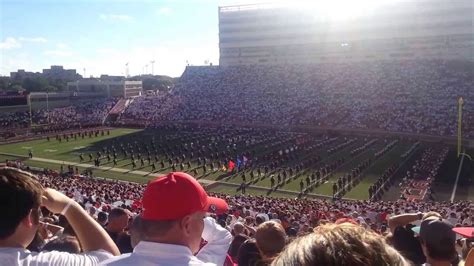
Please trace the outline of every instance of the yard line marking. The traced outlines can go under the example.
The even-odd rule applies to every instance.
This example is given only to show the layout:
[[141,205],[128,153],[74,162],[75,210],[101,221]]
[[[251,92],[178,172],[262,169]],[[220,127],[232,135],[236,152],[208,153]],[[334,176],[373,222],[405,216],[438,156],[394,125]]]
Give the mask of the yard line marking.
[[73,150],[77,150],[85,148],[87,146],[76,146],[78,147],[73,147]]

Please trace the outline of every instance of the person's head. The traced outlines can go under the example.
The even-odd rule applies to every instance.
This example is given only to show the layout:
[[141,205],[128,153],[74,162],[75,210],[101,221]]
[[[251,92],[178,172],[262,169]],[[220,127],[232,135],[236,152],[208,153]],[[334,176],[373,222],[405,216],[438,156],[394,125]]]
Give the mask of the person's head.
[[234,235],[245,234],[245,228],[243,224],[239,222],[238,222],[234,224],[233,229]]
[[257,226],[263,223],[264,221],[265,223],[265,217],[262,215],[257,215],[256,220],[255,218],[255,222]]
[[452,230],[453,228],[450,222],[440,217],[440,215],[436,213],[432,214],[428,213],[423,218],[420,226],[419,237],[423,252],[427,259],[427,262],[431,263],[436,262],[451,262],[455,259],[457,254],[456,249],[456,233]]
[[39,223],[40,215],[40,207],[42,199],[43,188],[32,174],[10,167],[0,167],[0,211],[1,215],[0,222],[0,246],[13,247],[13,246],[26,248],[31,242],[35,236]]
[[97,216],[97,220],[102,226],[106,225],[108,220],[108,216],[106,212],[100,211],[102,212],[99,212]]
[[118,233],[123,231],[127,226],[128,225],[129,217],[126,211],[122,208],[115,208],[110,211],[110,212],[108,216],[107,230]]
[[239,266],[256,265],[258,265],[258,262],[261,260],[261,256],[258,248],[254,240],[249,239],[244,242],[240,247],[238,251],[237,258],[237,262]]
[[229,248],[228,253],[232,258],[236,258],[240,249],[241,245],[249,238],[245,235],[239,234],[234,237],[231,243]]
[[165,176],[159,177],[148,183],[143,195],[143,211],[141,215],[140,227],[143,240],[162,243],[181,245],[189,247],[193,254],[200,249],[201,237],[204,227],[204,220],[207,212],[211,212],[219,214],[226,212],[228,208],[227,204],[224,200],[217,198],[209,197],[201,185],[191,176],[185,173],[179,172],[172,172]]
[[263,223],[257,227],[255,235],[256,242],[262,256],[266,259],[270,259],[278,255],[278,253],[282,251],[286,244],[287,236],[285,230],[281,224],[277,222],[273,221],[269,221]]
[[132,248],[134,248],[141,240],[143,236],[142,237],[141,228],[141,218],[140,216],[136,216],[133,220],[130,227],[130,231],[131,243]]
[[383,237],[370,230],[366,230],[362,227],[349,223],[343,223],[339,224],[328,224],[317,227],[313,233],[297,238],[291,243],[273,260],[272,265],[349,265],[353,266],[378,265],[397,265],[402,266],[409,265],[401,255],[393,248],[386,243]]
[[60,237],[53,240],[52,240],[46,244],[45,245],[42,250],[45,251],[57,251],[78,254],[81,252],[81,248],[78,240],[75,236],[64,235]]

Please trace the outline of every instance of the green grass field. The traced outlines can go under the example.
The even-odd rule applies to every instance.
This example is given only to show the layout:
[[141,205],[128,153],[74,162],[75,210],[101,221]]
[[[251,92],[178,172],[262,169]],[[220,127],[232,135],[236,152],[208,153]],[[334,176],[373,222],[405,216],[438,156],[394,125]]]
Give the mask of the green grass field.
[[[92,167],[93,163],[89,161],[88,154],[93,154],[105,147],[110,147],[119,143],[130,143],[139,142],[146,143],[156,138],[160,150],[157,154],[158,160],[165,160],[167,153],[160,149],[165,146],[172,148],[179,144],[192,142],[206,144],[209,132],[169,132],[121,128],[110,130],[110,135],[80,138],[59,142],[53,136],[49,141],[42,139],[4,145],[0,145],[0,161],[22,159],[27,166],[59,170],[62,166],[72,165],[82,171],[92,169],[94,176],[144,183],[157,175],[171,171],[171,167],[167,163],[165,168],[157,167],[156,171],[152,172],[151,166],[146,163],[142,166],[132,169],[130,158],[125,159],[119,155],[117,165],[112,168],[112,163],[102,159],[100,168]],[[312,150],[297,159],[292,159],[283,163],[282,167],[294,166],[297,162],[319,156],[322,161],[308,167],[297,176],[278,190],[269,192],[270,178],[264,177],[254,180],[252,187],[247,188],[247,193],[276,197],[296,197],[300,191],[299,182],[307,177],[313,170],[322,165],[331,163],[342,157],[347,159],[325,183],[312,190],[307,196],[312,197],[316,195],[332,196],[332,183],[356,166],[362,161],[369,158],[373,158],[373,163],[361,173],[361,181],[353,189],[346,193],[344,197],[354,199],[368,199],[368,189],[388,167],[397,162],[401,165],[394,178],[401,178],[420,153],[416,152],[404,162],[400,157],[415,141],[400,141],[382,157],[375,159],[374,153],[384,147],[387,143],[380,139],[366,151],[353,157],[348,156],[348,151],[361,146],[369,140],[360,138],[348,146],[332,154],[327,153],[327,148],[334,147],[346,141],[341,137],[324,148]],[[218,170],[212,170],[205,173],[198,166],[197,161],[191,161],[191,167],[183,170],[191,173],[197,168],[197,179],[219,182],[211,186],[211,191],[234,195],[240,193],[237,188],[242,182],[241,173],[230,175]],[[453,150],[440,170],[440,177],[435,187],[440,200],[446,200],[452,191],[454,181],[458,168],[459,160]],[[460,176],[456,199],[474,199],[474,163],[466,159]],[[285,142],[272,146],[276,139],[264,138],[251,147],[256,156],[262,157],[272,151],[284,148]],[[392,199],[400,196],[395,185],[384,198]],[[247,151],[244,139],[238,141],[236,153]],[[218,150],[226,150],[225,144],[219,144]],[[34,159],[28,159],[28,153],[31,149]],[[81,163],[78,156],[83,153],[85,160]],[[315,142],[322,136],[314,136]],[[428,144],[424,144],[418,149],[423,149]],[[269,135],[274,133],[265,133]]]

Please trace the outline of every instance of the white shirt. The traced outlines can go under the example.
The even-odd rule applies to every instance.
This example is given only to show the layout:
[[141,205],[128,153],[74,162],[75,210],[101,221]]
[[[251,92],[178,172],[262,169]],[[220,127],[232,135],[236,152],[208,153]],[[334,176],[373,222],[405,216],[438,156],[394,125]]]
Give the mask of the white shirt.
[[137,244],[132,253],[128,253],[105,261],[100,265],[120,266],[121,265],[132,265],[149,266],[153,265],[157,266],[162,265],[162,266],[183,265],[204,265],[215,266],[215,264],[203,262],[193,255],[191,251],[188,247],[179,245],[167,244],[152,242],[142,241]]
[[90,252],[79,254],[73,254],[65,252],[54,251],[48,252],[31,252],[28,250],[21,248],[0,248],[0,265],[20,265],[24,266],[35,265],[33,266],[52,265],[58,266],[65,265],[97,265],[102,261],[112,258],[113,255],[103,250]]
[[204,220],[204,228],[202,236],[208,243],[194,256],[189,248],[185,246],[144,241],[139,242],[132,253],[125,254],[108,260],[101,263],[101,265],[112,265],[116,266],[127,265],[161,265],[165,266],[182,265],[216,265],[220,266],[224,264],[227,254],[228,249],[232,240],[232,236],[230,232],[222,227],[213,219],[209,217]]

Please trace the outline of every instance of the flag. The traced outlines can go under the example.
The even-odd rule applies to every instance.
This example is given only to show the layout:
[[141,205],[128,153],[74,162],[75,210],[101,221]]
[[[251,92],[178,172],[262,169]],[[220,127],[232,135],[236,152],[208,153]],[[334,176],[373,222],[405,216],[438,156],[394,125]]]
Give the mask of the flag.
[[233,171],[233,170],[235,166],[235,164],[231,159],[228,164],[228,167],[229,171]]

